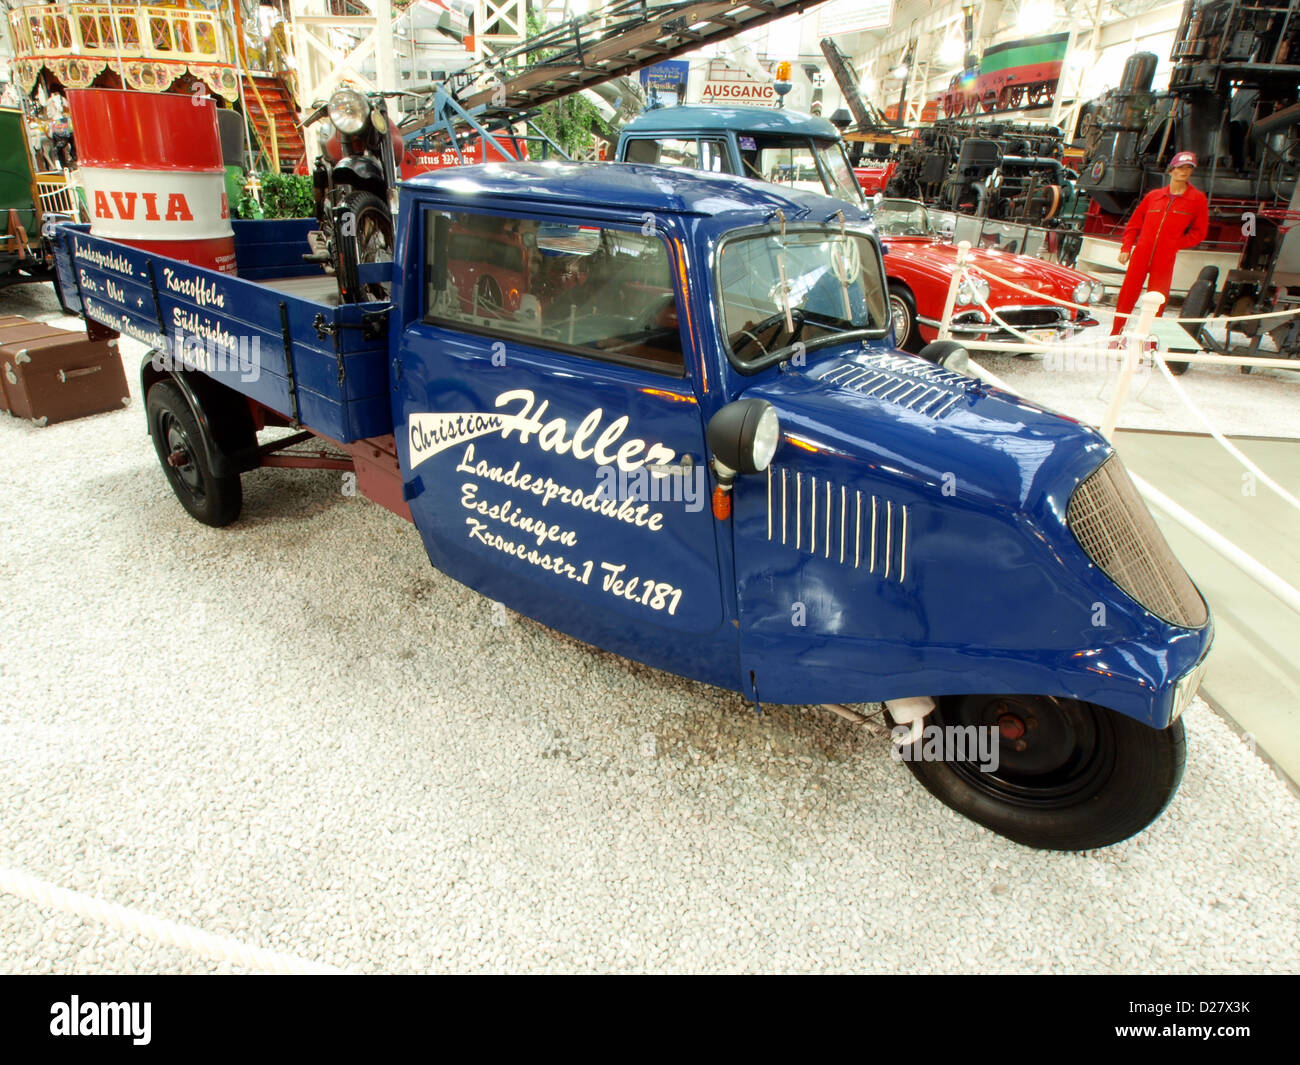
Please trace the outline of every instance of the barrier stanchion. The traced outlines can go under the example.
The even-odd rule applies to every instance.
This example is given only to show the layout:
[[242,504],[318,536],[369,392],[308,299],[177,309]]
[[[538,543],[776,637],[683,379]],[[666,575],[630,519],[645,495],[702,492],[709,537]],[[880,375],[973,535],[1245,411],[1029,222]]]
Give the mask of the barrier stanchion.
[[1112,439],[1117,423],[1120,409],[1127,398],[1131,383],[1156,314],[1164,302],[1165,296],[1158,292],[1147,292],[1139,301],[1140,311],[1136,330],[1124,336],[1124,359],[1114,395],[1099,429],[1107,439]]
[[950,340],[952,335],[950,325],[951,320],[956,303],[957,290],[965,272],[965,264],[971,248],[970,241],[960,241],[957,247],[956,265],[948,288],[943,311],[939,323],[938,340]]

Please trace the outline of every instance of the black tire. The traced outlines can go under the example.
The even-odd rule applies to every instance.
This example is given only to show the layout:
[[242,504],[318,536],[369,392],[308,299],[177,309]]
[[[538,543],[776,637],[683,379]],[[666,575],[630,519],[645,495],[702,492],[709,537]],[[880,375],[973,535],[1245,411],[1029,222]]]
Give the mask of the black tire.
[[148,426],[162,468],[178,500],[196,520],[213,527],[223,527],[235,521],[242,509],[242,487],[239,475],[216,477],[208,464],[206,447],[210,444],[178,386],[173,381],[159,381],[149,389],[146,400]]
[[[387,204],[379,197],[368,191],[354,191],[345,197],[342,204],[354,217],[354,237],[356,249],[356,260],[358,264],[393,260],[394,238],[392,217]],[[369,284],[363,287],[367,299],[384,300],[388,298],[387,287],[381,284]]]
[[909,769],[929,792],[954,810],[1017,843],[1036,848],[1066,851],[1095,849],[1117,843],[1144,829],[1164,811],[1178,788],[1185,764],[1185,738],[1181,719],[1165,730],[1156,730],[1106,708],[1073,700],[1031,696],[972,695],[940,698],[925,726],[972,725],[998,729],[999,765],[993,772],[983,773],[975,761],[907,760]]
[[[1215,288],[1218,276],[1218,267],[1208,266],[1202,269],[1194,283],[1189,289],[1179,313],[1180,318],[1198,318],[1208,316],[1215,303]],[[1204,323],[1183,323],[1183,328],[1197,345],[1205,347],[1200,338]],[[1171,373],[1181,376],[1189,367],[1189,363],[1166,360]]]
[[900,284],[890,284],[888,297],[891,317],[895,334],[895,344],[897,348],[914,354],[919,353],[923,344],[919,331],[915,299],[910,290]]

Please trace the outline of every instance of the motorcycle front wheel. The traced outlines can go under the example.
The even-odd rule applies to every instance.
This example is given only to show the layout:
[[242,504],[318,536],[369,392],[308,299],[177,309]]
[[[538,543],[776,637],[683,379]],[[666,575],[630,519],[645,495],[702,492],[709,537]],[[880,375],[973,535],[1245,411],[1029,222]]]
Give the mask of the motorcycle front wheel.
[[[394,243],[392,217],[387,204],[375,194],[364,191],[356,191],[347,195],[342,204],[352,217],[352,236],[337,235],[336,240],[349,239],[355,241],[356,258],[357,264],[392,261]],[[363,286],[364,299],[380,301],[388,299],[388,285],[373,283]],[[336,264],[339,257],[336,250]]]

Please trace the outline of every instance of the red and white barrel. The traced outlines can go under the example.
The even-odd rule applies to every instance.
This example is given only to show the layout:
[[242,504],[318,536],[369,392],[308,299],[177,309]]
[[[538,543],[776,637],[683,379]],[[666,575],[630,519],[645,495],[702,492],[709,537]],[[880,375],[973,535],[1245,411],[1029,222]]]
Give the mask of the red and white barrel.
[[76,141],[79,174],[90,211],[90,233],[228,274],[237,272],[215,102],[203,94],[167,94],[91,88],[67,92]]

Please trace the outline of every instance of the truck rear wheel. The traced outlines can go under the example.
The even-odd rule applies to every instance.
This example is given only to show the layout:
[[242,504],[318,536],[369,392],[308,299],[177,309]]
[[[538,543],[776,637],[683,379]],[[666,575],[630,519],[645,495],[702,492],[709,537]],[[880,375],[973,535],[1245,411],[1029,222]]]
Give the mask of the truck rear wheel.
[[206,458],[210,444],[179,387],[171,381],[160,381],[150,387],[146,399],[148,426],[163,470],[178,500],[196,520],[214,527],[225,526],[236,520],[242,507],[242,489],[239,475],[217,476],[212,471]]
[[[1181,720],[1161,731],[1106,708],[1074,700],[1038,696],[972,695],[941,697],[924,724],[944,728],[903,750],[909,769],[930,792],[951,808],[1026,847],[1067,851],[1093,849],[1120,842],[1145,828],[1163,812],[1179,786],[1185,762],[1185,737]],[[996,745],[996,769],[990,756],[982,766],[979,744],[942,744],[942,750],[929,751],[930,739],[951,734],[945,726],[983,728]],[[993,754],[986,737],[984,751]]]

